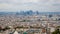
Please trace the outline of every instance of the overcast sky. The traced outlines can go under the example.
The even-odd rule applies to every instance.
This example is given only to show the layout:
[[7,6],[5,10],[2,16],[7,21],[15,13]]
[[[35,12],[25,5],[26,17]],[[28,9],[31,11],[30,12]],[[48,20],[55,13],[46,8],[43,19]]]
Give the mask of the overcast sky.
[[26,10],[32,10],[36,11],[37,10],[43,12],[47,12],[52,11],[52,12],[56,11],[54,12],[60,11],[60,0],[0,0],[0,11],[13,11]]

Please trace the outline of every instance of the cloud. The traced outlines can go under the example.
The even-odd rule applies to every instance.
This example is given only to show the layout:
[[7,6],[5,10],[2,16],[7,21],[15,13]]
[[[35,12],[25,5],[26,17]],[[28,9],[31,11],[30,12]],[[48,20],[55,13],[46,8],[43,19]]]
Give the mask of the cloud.
[[0,0],[0,10],[3,11],[12,11],[25,10],[33,10],[46,11],[60,11],[60,0]]

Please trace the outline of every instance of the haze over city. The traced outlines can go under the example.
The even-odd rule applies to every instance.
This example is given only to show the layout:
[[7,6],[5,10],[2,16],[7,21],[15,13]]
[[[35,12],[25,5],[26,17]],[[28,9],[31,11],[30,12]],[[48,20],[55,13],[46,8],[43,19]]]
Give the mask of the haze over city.
[[0,34],[60,34],[60,0],[0,0]]

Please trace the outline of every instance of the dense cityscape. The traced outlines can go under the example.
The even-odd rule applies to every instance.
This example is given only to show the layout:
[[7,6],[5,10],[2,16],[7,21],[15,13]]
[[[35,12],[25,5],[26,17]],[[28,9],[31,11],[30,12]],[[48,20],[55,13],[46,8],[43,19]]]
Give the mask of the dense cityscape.
[[[25,11],[17,12],[0,12],[0,34],[53,34],[51,33],[58,29],[60,30],[60,13],[59,15],[60,12],[40,12],[38,11],[34,12],[31,10],[29,11],[27,11],[23,12]],[[59,33],[58,32],[58,34],[59,34]]]

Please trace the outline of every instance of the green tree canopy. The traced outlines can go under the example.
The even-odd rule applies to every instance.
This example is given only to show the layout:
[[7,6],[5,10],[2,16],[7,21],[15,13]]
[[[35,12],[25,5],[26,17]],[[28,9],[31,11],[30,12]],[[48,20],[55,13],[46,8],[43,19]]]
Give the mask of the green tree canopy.
[[57,29],[53,32],[51,33],[53,34],[60,34],[60,33],[59,29]]

